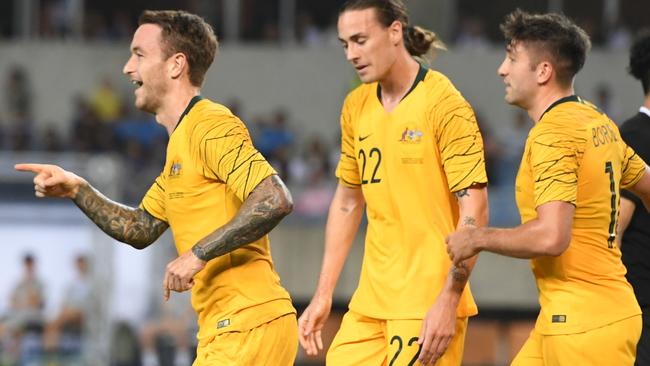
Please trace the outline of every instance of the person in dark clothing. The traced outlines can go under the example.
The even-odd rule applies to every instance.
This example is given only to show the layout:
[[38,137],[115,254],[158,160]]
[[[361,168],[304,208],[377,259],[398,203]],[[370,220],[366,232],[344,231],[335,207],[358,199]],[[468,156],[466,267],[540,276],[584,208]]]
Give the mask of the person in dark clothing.
[[[627,280],[632,284],[636,296],[643,313],[643,327],[642,334],[637,346],[637,357],[635,365],[639,366],[650,365],[650,215],[639,198],[627,190],[623,190],[621,194],[619,224],[619,236],[623,262],[627,268]],[[641,81],[645,97],[644,102],[639,111],[636,115],[624,122],[620,130],[623,139],[644,161],[650,161],[650,107],[650,28],[641,33],[633,44],[630,52],[629,71],[632,76]]]

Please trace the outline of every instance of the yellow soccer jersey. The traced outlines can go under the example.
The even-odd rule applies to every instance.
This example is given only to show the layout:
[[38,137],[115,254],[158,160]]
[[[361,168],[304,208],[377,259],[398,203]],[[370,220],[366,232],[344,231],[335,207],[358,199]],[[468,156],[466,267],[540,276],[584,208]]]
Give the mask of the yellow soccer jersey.
[[[446,236],[456,229],[458,218],[458,206],[453,193],[479,183],[487,183],[484,165],[483,144],[472,109],[447,78],[438,72],[421,68],[412,89],[392,112],[387,113],[379,101],[379,83],[365,84],[352,91],[344,102],[341,119],[342,137],[342,153],[336,175],[342,183],[349,186],[360,186],[367,204],[366,212],[368,220],[364,257],[359,284],[350,304],[350,309],[365,316],[382,319],[422,319],[442,289],[451,266],[444,242]],[[458,316],[469,316],[478,312],[468,285],[458,306]]]
[[[165,167],[142,201],[141,207],[155,217],[168,223],[172,231],[178,254],[186,252],[201,239],[225,224],[235,215],[242,203],[258,183],[276,172],[253,146],[248,132],[243,123],[226,108],[209,100],[195,97],[187,108],[169,141]],[[192,290],[192,304],[198,315],[200,344],[208,341],[220,332],[250,329],[285,314],[294,312],[289,295],[281,285],[272,263],[268,237],[264,238],[209,261],[204,269],[194,277],[195,284]]]
[[615,124],[592,105],[575,96],[570,96],[554,103],[530,132],[516,181],[516,198],[523,223],[536,218],[536,207],[552,201],[564,201],[575,205],[571,241],[567,250],[559,257],[540,257],[532,260],[532,267],[539,291],[541,310],[536,325],[537,332],[547,335],[579,333],[641,313],[632,289],[624,276],[626,271],[621,261],[621,253],[614,241],[618,214],[620,189],[635,184],[643,174],[645,164],[623,141]]

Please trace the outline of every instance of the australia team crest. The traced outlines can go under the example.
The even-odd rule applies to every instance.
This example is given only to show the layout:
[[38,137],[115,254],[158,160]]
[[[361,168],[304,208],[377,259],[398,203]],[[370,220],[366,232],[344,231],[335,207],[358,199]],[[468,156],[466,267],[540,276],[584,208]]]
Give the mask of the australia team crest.
[[406,127],[403,132],[402,131],[401,137],[398,141],[398,142],[407,143],[420,143],[421,141],[423,136],[423,132],[418,130],[415,128]]

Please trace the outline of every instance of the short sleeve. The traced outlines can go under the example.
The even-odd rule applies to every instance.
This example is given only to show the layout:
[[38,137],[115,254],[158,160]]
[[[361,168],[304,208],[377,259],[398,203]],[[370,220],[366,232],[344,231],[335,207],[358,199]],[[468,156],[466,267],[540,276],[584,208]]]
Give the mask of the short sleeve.
[[449,190],[455,192],[479,184],[487,183],[487,177],[485,169],[483,142],[474,113],[470,104],[455,90],[438,104],[431,115],[433,127],[441,157],[441,162],[447,178]]
[[158,219],[167,222],[165,206],[165,186],[164,171],[156,179],[145,195],[139,207]]
[[634,186],[642,177],[645,171],[646,164],[642,158],[630,147],[626,146],[623,160],[622,169],[622,178],[620,184],[621,188],[626,188]]
[[584,152],[585,140],[570,133],[557,129],[548,128],[537,131],[531,138],[532,143],[530,149],[530,164],[533,175],[535,208],[552,201],[562,201],[576,205],[577,200],[578,178],[579,160]]
[[341,152],[339,162],[336,171],[336,175],[340,182],[349,187],[357,187],[361,185],[361,181],[354,150],[354,132],[351,120],[351,106],[348,97],[344,103],[341,115]]
[[253,145],[247,129],[239,119],[233,116],[227,116],[214,120],[209,118],[198,123],[192,131],[190,144],[194,147],[194,151],[198,154],[200,168],[204,176],[210,179],[215,179],[225,183],[228,188],[243,202],[257,185],[266,178],[277,173]]

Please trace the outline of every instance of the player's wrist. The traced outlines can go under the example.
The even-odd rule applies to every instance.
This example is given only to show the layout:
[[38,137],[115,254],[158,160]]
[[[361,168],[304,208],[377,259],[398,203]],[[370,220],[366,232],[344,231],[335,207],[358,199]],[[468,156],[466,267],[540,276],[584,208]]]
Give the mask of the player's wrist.
[[333,289],[328,289],[318,288],[312,300],[313,301],[318,301],[324,303],[332,303],[333,293]]
[[88,182],[80,177],[76,177],[76,180],[68,196],[68,198],[73,199],[71,200],[76,201],[79,197],[80,199],[80,192],[82,192],[85,190],[89,190],[90,186]]
[[453,287],[449,287],[441,291],[437,299],[438,302],[442,302],[451,307],[456,308],[459,303],[462,292],[457,292]]

